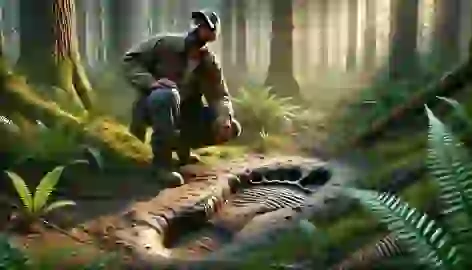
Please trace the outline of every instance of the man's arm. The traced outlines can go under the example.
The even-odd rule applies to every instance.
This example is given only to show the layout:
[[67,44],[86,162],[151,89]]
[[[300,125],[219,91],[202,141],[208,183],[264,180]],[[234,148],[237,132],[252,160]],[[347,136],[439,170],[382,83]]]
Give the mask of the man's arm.
[[214,55],[210,52],[204,50],[203,55],[204,74],[205,78],[202,78],[204,83],[203,92],[209,106],[214,109],[217,114],[217,120],[222,122],[231,119],[234,113],[230,95],[219,64],[217,62]]
[[126,79],[135,87],[143,93],[148,94],[156,83],[156,78],[152,75],[150,70],[159,48],[159,42],[160,38],[159,36],[153,37],[138,44],[126,52],[122,60],[123,62],[123,67]]

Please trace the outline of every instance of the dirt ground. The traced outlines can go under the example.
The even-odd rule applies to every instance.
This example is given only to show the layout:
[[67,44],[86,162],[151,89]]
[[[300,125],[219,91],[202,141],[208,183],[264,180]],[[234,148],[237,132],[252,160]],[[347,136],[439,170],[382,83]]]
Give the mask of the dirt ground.
[[[299,156],[269,156],[249,154],[237,159],[225,160],[211,166],[207,165],[192,165],[181,168],[187,183],[183,186],[159,192],[157,185],[148,181],[141,181],[129,175],[114,179],[122,192],[111,192],[113,196],[109,194],[76,200],[77,207],[64,210],[60,215],[69,217],[69,227],[62,231],[45,226],[39,226],[38,232],[27,235],[16,235],[14,242],[18,245],[23,246],[35,258],[42,261],[61,261],[61,269],[66,269],[92,261],[110,251],[118,251],[126,253],[149,253],[147,244],[140,242],[153,238],[151,249],[156,249],[164,258],[192,256],[200,257],[218,248],[219,244],[216,236],[212,238],[212,233],[207,234],[204,230],[198,231],[184,241],[173,234],[172,239],[178,239],[172,245],[158,241],[159,235],[159,230],[166,230],[166,221],[175,219],[187,207],[194,207],[200,200],[213,196],[219,198],[214,202],[221,207],[221,198],[226,199],[231,188],[231,174],[239,174],[252,169],[269,165],[274,166],[281,166],[289,164],[305,164],[309,162],[311,167],[322,166],[324,162]],[[236,232],[242,230],[257,214],[257,209],[232,209],[227,207],[211,219],[218,220],[218,224],[223,224],[226,229]],[[166,218],[163,223],[149,220],[150,216],[162,216]],[[135,225],[130,223],[127,217],[131,212],[134,216]],[[138,233],[143,235],[135,237]]]

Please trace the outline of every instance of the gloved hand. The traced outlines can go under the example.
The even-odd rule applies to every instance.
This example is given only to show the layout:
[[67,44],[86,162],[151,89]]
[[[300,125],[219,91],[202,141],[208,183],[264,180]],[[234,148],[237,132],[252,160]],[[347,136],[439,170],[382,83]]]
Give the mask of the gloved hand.
[[166,78],[162,78],[158,80],[151,86],[152,90],[154,90],[165,87],[166,88],[176,88],[177,86],[177,84],[173,81]]
[[222,143],[227,141],[231,139],[232,133],[232,124],[231,117],[221,117],[221,116],[216,119],[214,129],[215,127],[216,139],[216,143]]

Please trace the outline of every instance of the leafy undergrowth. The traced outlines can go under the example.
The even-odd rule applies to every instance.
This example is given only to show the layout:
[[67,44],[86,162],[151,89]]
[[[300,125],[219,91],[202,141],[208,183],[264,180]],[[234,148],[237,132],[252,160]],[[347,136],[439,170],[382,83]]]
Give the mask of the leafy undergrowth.
[[14,112],[18,113],[34,122],[39,119],[46,127],[53,128],[58,124],[78,134],[82,143],[85,143],[100,148],[105,156],[111,160],[115,159],[119,162],[137,165],[145,165],[150,163],[151,156],[151,152],[148,146],[143,144],[128,132],[126,127],[111,118],[102,116],[97,116],[92,113],[79,117],[73,115],[63,110],[59,105],[54,102],[42,99],[21,77],[14,75],[9,75],[3,80],[2,90],[0,94],[3,100],[8,100],[8,104],[2,105],[2,112],[8,116]]

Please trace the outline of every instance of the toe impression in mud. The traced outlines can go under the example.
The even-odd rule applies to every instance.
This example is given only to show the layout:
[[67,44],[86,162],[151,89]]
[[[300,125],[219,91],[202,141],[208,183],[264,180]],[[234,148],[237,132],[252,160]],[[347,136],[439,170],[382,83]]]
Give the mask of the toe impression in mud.
[[[149,201],[136,203],[121,215],[101,218],[90,223],[87,227],[103,239],[107,239],[105,244],[115,249],[119,246],[143,261],[157,263],[164,263],[176,260],[198,260],[232,242],[255,217],[284,209],[298,209],[304,206],[308,197],[330,180],[331,174],[325,163],[312,159],[293,160],[289,158],[281,163],[279,157],[277,162],[269,160],[255,168],[249,164],[227,170],[225,175],[216,169],[212,177],[205,171],[206,181],[190,179],[186,185],[162,191],[158,196]],[[259,222],[257,226],[265,230],[264,222]],[[192,178],[200,179],[198,173]]]

